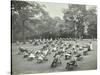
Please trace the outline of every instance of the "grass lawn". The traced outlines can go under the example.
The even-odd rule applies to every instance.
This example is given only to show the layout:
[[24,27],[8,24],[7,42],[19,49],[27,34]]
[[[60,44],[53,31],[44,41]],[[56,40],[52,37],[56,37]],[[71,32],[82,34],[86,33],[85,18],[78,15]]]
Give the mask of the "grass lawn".
[[[18,74],[26,73],[24,74],[29,73],[36,73],[51,72],[57,72],[61,71],[59,72],[66,71],[65,67],[66,65],[66,59],[65,61],[63,57],[61,60],[62,60],[62,65],[59,66],[55,68],[50,68],[50,66],[53,60],[53,57],[54,53],[52,53],[52,54],[48,56],[48,61],[43,63],[39,64],[36,63],[36,60],[31,61],[27,61],[27,58],[24,59],[22,56],[23,55],[17,55],[18,51],[18,49],[19,45],[17,45],[13,43],[12,46],[12,71],[15,75]],[[85,56],[84,57],[82,61],[78,61],[79,66],[73,70],[75,71],[78,70],[76,71],[83,70],[93,70],[97,68],[97,41],[92,41],[93,45],[93,51],[91,51],[90,50],[89,55]],[[24,44],[26,45],[21,45],[21,46],[26,47],[30,49],[34,49],[32,48],[36,49],[40,49],[42,46],[43,45],[39,46],[34,46],[30,44]],[[84,41],[77,41],[81,44],[83,44],[89,42],[86,40],[82,40]],[[72,42],[73,44],[73,41]]]

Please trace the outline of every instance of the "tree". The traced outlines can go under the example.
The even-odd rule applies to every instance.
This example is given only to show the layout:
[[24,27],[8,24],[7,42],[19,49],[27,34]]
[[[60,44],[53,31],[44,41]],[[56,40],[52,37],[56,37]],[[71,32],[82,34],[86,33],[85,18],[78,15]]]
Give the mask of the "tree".
[[97,38],[97,19],[96,8],[95,7],[93,8],[88,10],[87,12],[87,16],[85,18],[86,22],[88,22],[88,35],[92,38]]
[[68,26],[72,32],[71,31],[72,36],[74,31],[74,37],[77,38],[81,38],[83,35],[84,27],[83,22],[84,24],[84,18],[85,14],[84,14],[86,11],[86,6],[85,5],[81,5],[73,4],[74,5],[70,4],[69,5],[69,9],[65,10],[64,12],[64,16],[63,17],[65,21],[65,23],[68,23],[65,25],[69,25]]
[[[15,38],[16,36],[15,37],[16,33],[15,33],[15,30],[20,31],[20,29],[17,28],[23,28],[23,39],[24,39],[24,24],[23,24],[23,27],[20,26],[19,22],[21,23],[18,19],[22,20],[20,19],[21,17],[20,15],[21,15],[21,12],[23,9],[25,9],[26,6],[31,5],[28,2],[25,2],[25,1],[11,1],[11,12],[13,13],[11,15],[12,16],[12,33],[13,33],[13,35],[14,36],[13,39],[17,40]],[[25,15],[26,16],[26,15]],[[23,23],[24,23],[24,22]]]
[[[25,36],[26,30],[27,28],[30,32],[34,32],[35,30],[34,29],[36,28],[34,28],[36,24],[37,26],[37,22],[38,24],[41,20],[41,18],[40,17],[45,14],[45,11],[44,10],[38,3],[34,2],[18,1],[11,1],[12,16],[12,28],[13,26],[12,32],[15,34],[13,36],[17,35],[16,34],[16,32],[13,32],[16,30],[20,32],[22,31],[23,42],[25,42]],[[18,22],[17,20],[18,18]],[[32,25],[33,24],[35,25]]]

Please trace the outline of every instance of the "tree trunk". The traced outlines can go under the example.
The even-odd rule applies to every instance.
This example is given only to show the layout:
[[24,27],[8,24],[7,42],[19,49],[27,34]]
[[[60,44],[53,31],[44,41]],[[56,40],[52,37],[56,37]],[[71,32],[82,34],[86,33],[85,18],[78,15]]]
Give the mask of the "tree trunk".
[[77,38],[77,33],[76,22],[74,22],[75,26],[74,24],[74,37],[76,41]]
[[22,34],[23,40],[23,44],[25,44],[25,24],[24,26],[25,20],[23,20],[23,27]]

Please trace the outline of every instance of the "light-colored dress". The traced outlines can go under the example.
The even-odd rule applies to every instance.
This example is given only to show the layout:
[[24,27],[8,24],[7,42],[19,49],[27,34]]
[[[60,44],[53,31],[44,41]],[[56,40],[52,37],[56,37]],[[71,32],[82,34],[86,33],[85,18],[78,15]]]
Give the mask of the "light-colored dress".
[[91,43],[90,45],[90,49],[93,50],[93,47]]

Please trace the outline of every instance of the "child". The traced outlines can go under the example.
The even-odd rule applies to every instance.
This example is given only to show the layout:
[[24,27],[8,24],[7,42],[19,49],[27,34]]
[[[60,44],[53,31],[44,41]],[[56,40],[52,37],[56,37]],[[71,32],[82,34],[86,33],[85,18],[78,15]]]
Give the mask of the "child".
[[93,49],[92,42],[90,42],[89,45],[88,51],[94,50]]
[[93,50],[92,42],[90,42],[90,50]]

